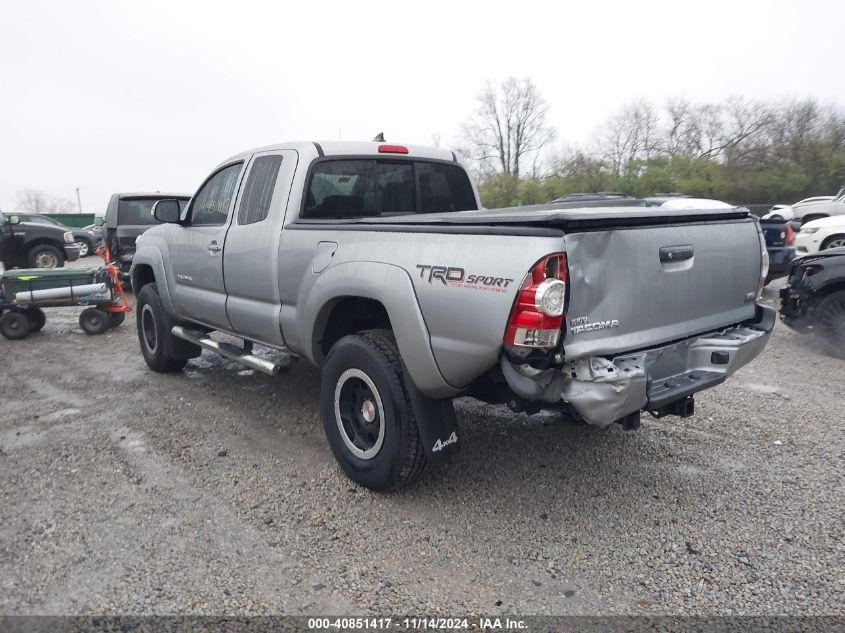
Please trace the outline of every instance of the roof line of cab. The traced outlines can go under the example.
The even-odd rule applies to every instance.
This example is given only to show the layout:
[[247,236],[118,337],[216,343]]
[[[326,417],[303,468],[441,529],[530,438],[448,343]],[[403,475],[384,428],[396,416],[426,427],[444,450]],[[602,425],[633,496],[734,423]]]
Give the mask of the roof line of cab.
[[[452,150],[419,145],[411,145],[402,143],[351,141],[301,141],[275,144],[254,148],[234,155],[222,162],[220,166],[240,160],[245,160],[255,153],[283,150],[294,150],[305,156],[311,155],[315,158],[325,156],[354,156],[369,155],[386,157],[425,158],[462,163],[459,157]],[[379,151],[379,146],[394,146],[399,145],[408,150],[408,154],[385,153]]]

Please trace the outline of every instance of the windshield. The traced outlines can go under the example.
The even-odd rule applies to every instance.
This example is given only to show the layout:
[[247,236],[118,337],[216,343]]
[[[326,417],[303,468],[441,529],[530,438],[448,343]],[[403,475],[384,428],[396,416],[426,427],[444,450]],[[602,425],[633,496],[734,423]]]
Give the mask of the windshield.
[[[158,223],[152,214],[152,205],[161,198],[148,198],[144,199],[121,199],[118,206],[118,224],[123,225],[153,225]],[[189,198],[179,199],[180,212],[183,210]]]

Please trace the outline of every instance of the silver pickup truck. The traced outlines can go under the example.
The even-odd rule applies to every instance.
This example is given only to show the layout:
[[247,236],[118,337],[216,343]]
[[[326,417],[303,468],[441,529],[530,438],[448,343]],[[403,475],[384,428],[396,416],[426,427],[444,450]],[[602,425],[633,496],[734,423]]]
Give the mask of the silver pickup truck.
[[641,410],[656,415],[693,415],[693,393],[716,385],[761,352],[775,323],[775,310],[756,304],[767,273],[766,247],[757,221],[739,209],[667,211],[648,207],[586,207],[579,202],[485,211],[460,159],[450,151],[425,147],[339,142],[282,144],[244,152],[218,165],[183,210],[176,200],[159,200],[151,211],[162,224],[140,236],[130,275],[137,297],[137,324],[141,351],[151,370],[174,373],[207,348],[271,375],[287,369],[298,356],[322,368],[321,412],[329,444],[348,477],[378,491],[408,485],[430,464],[456,452],[460,436],[451,400],[468,396],[526,413],[555,408],[589,424],[638,428]]

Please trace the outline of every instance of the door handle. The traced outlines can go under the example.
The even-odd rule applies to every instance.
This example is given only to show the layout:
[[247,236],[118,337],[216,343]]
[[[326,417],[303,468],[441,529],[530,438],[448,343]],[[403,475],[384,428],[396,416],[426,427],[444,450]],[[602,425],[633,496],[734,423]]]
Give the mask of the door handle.
[[694,254],[694,249],[693,245],[681,245],[679,246],[671,246],[661,247],[659,250],[659,256],[660,262],[664,264],[668,263],[685,261],[693,258]]
[[207,247],[209,251],[210,252],[214,253],[215,252],[219,252],[223,249],[222,248],[217,242],[218,241],[212,241]]

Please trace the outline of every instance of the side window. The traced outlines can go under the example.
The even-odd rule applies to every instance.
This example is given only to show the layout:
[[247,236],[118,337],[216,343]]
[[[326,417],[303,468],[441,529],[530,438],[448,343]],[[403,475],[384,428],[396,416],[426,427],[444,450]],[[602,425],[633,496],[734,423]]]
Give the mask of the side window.
[[238,179],[243,163],[237,163],[224,168],[213,175],[203,186],[196,195],[191,206],[190,225],[221,225],[225,223]]
[[282,160],[281,155],[259,157],[254,161],[246,181],[238,212],[238,225],[245,225],[263,221],[267,217],[272,197]]
[[455,165],[424,162],[416,162],[420,196],[420,213],[429,213],[471,210],[477,209],[477,204],[467,173],[460,167]]
[[374,160],[337,160],[318,163],[313,172],[306,196],[303,214],[303,218],[343,218],[372,216],[376,214],[375,177]]

